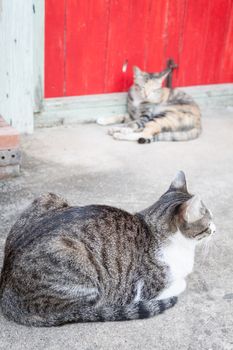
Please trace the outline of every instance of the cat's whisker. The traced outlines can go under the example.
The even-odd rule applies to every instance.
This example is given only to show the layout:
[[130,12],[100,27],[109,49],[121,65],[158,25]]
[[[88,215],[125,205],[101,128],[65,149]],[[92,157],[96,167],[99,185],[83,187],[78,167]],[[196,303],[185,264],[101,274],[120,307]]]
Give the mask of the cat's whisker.
[[208,236],[205,240],[201,248],[201,252],[202,262],[203,263],[205,262],[207,257],[210,253],[211,248],[212,249],[214,241],[211,236]]

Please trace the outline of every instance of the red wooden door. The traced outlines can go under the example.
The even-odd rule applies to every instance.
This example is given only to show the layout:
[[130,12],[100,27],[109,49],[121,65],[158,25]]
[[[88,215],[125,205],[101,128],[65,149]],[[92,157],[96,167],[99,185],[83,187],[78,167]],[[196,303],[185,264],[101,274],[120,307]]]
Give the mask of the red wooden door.
[[[184,86],[233,82],[233,0],[46,0],[45,27],[45,97],[67,96],[126,91],[132,83],[132,66],[137,65],[146,71],[158,71],[165,67],[166,60],[171,56],[179,64],[179,68],[174,75],[174,86]],[[123,73],[122,66],[128,61],[127,71]]]

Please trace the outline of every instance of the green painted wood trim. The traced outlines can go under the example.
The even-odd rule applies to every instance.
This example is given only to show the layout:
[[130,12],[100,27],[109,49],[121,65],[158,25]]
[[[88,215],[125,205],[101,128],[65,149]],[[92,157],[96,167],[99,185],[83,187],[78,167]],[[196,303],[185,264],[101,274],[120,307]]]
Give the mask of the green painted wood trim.
[[[102,117],[122,114],[126,113],[126,93],[113,93],[111,94],[106,94],[82,96],[78,96],[57,98],[48,98],[43,101],[43,107],[41,112],[35,114],[35,127],[49,127],[58,125],[80,123],[86,123],[95,122],[97,118]],[[180,88],[180,89],[190,94],[202,108],[210,107],[217,108],[225,106],[233,106],[233,84],[220,84],[218,85],[196,86]]]
[[34,112],[38,112],[42,109],[44,93],[44,42],[45,20],[45,0],[33,0],[32,8],[33,14],[33,81],[34,89],[33,93],[34,93],[33,99],[34,105]]

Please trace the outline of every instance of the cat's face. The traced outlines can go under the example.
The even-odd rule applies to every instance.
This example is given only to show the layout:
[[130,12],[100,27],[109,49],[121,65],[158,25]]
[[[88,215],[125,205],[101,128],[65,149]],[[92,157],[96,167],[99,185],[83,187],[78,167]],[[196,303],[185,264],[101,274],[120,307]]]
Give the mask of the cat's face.
[[150,101],[159,103],[160,102],[161,92],[160,90],[162,86],[163,82],[167,75],[168,75],[169,71],[164,72],[160,73],[149,73],[141,71],[138,67],[134,67],[134,84],[138,86],[141,95],[143,99]]
[[[203,239],[209,237],[215,233],[215,226],[213,220],[212,214],[208,208],[205,205],[199,196],[193,196],[185,202],[178,208],[176,216],[176,224],[180,232],[187,238],[193,239],[199,242]],[[183,172],[179,172],[174,180],[171,185],[170,189],[174,191],[182,191],[188,193],[187,190],[185,176]]]
[[199,241],[212,235],[215,233],[215,225],[213,222],[213,218],[211,213],[209,209],[204,204],[199,196],[195,196],[191,198],[191,199],[181,206],[180,210],[179,208],[178,220],[177,220],[180,232],[186,237]]

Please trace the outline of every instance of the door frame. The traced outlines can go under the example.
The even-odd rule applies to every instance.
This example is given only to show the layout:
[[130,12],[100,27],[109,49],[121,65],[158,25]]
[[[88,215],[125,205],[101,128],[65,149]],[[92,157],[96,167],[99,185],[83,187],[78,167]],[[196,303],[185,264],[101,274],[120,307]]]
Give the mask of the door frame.
[[33,38],[34,36],[33,45],[33,82],[34,100],[33,98],[34,104],[34,113],[40,112],[43,108],[44,90],[44,55],[45,47],[44,43],[45,37],[45,0],[33,0],[33,12],[34,16],[33,27]]

